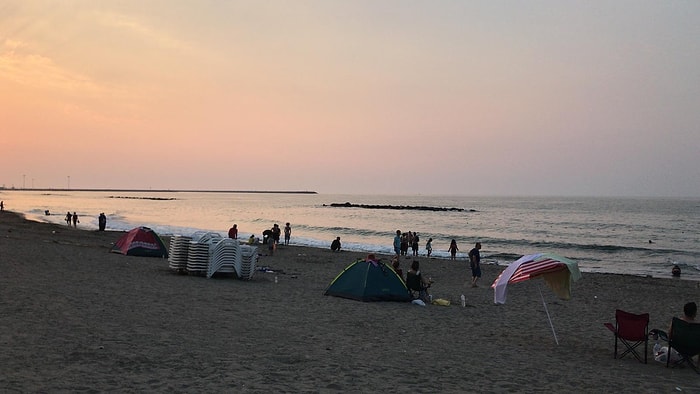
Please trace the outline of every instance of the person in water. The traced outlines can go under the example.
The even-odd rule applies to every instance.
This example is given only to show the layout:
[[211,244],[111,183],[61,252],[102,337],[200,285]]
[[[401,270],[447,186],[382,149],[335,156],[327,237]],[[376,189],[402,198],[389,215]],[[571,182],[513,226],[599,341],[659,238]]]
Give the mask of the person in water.
[[672,276],[675,277],[680,277],[681,275],[681,270],[679,266],[678,265],[674,265],[672,269]]

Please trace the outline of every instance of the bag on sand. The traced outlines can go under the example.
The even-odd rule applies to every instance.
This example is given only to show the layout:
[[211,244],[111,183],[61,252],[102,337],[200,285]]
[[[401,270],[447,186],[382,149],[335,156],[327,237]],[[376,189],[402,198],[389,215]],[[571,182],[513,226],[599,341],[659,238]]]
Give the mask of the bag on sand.
[[[654,360],[663,363],[667,363],[668,350],[668,346],[662,346],[658,343],[656,343],[653,350]],[[675,363],[680,361],[681,357],[675,349],[671,349],[670,359],[670,363]]]

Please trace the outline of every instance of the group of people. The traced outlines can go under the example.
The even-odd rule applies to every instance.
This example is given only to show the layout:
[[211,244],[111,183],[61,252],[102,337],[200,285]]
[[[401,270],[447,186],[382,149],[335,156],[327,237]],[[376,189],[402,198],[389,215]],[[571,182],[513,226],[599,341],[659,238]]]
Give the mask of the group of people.
[[[401,256],[407,256],[408,248],[410,244],[414,257],[418,257],[418,250],[419,234],[414,232],[402,233],[401,230],[396,230],[393,242],[393,246],[395,255],[392,259],[392,267],[397,274],[404,280],[410,290],[417,292],[425,297],[429,297],[428,288],[433,284],[430,278],[424,278],[420,272],[420,264],[418,260],[414,260],[405,278],[403,276],[403,271],[400,265],[400,260]],[[468,254],[471,273],[471,287],[478,287],[478,281],[482,276],[480,264],[481,260],[480,251],[482,244],[478,241]],[[459,250],[455,239],[452,239],[450,244],[449,251],[451,255],[451,259],[455,261],[457,251]],[[330,249],[334,252],[339,252],[342,246],[339,236],[331,242]],[[429,238],[426,244],[427,257],[432,256],[432,245],[433,239]]]
[[[418,255],[420,238],[417,232],[410,231],[405,233],[400,230],[397,230],[393,240],[393,245],[394,251],[397,256],[408,256],[409,245],[412,252],[412,256],[417,257]],[[459,250],[456,240],[452,239],[448,248],[451,260],[456,260],[457,253]],[[433,239],[429,238],[425,244],[426,256],[431,258],[433,249]]]
[[[392,259],[392,267],[397,274],[403,279],[410,290],[418,293],[420,298],[425,301],[429,296],[429,289],[433,282],[431,278],[424,278],[420,271],[420,264],[418,260],[414,260],[411,264],[411,267],[404,279],[403,275],[403,271],[400,265],[400,256],[402,256],[402,234],[400,230],[396,230],[396,235],[394,238],[394,247],[395,255]],[[480,250],[482,246],[480,242],[476,242],[474,248],[471,249],[468,255],[469,259],[471,274],[471,287],[478,287],[478,281],[482,276],[480,264],[481,261]],[[453,260],[458,248],[456,244],[456,240],[452,239],[450,246],[450,250]],[[426,247],[429,257],[432,251],[432,238],[430,238]],[[417,238],[417,233],[412,235]]]
[[[418,256],[419,244],[420,239],[418,233],[410,231],[407,233],[403,233],[399,230],[397,230],[393,245],[396,254],[402,256],[408,256],[408,250],[410,246],[412,252],[412,256]],[[431,238],[428,244],[431,244],[432,240]],[[429,251],[433,251],[431,245]],[[425,249],[429,248],[427,244]]]
[[[282,235],[282,230],[276,222],[271,229],[263,231],[263,243],[267,244],[270,255],[273,255],[277,248],[279,244],[281,235]],[[286,222],[284,229],[284,244],[288,246],[290,241],[291,235],[291,226],[289,222]]]
[[[282,232],[278,224],[275,223],[271,229],[267,229],[262,232],[263,238],[263,244],[267,245],[271,255],[275,252],[279,243]],[[291,225],[288,221],[283,229],[284,235],[284,244],[289,245],[291,237]],[[238,239],[238,226],[234,223],[228,232],[228,237],[232,239]],[[251,234],[247,242],[249,245],[253,245],[259,241],[254,234]]]
[[[418,244],[419,238],[417,233],[408,232],[408,234],[402,234],[401,230],[396,230],[396,234],[394,238],[393,245],[395,253],[394,262],[398,265],[398,257],[406,255],[407,249],[407,244],[410,242],[412,246],[413,256],[418,256]],[[480,255],[481,243],[477,242],[474,248],[470,250],[468,255],[472,277],[471,287],[478,287],[477,282],[481,275],[480,261],[481,259]],[[452,239],[448,250],[452,260],[456,260],[456,254],[459,249],[456,240]],[[432,253],[432,238],[429,238],[426,244],[427,256],[430,257]]]
[[392,267],[399,277],[405,282],[408,289],[414,292],[417,292],[420,298],[425,302],[429,297],[429,289],[433,282],[431,277],[424,278],[420,270],[420,264],[418,260],[413,260],[409,270],[404,279],[403,272],[400,266],[400,256],[394,256],[392,260]]
[[69,210],[66,215],[65,220],[68,226],[72,226],[77,228],[77,223],[80,223],[78,216],[76,212],[71,213]]

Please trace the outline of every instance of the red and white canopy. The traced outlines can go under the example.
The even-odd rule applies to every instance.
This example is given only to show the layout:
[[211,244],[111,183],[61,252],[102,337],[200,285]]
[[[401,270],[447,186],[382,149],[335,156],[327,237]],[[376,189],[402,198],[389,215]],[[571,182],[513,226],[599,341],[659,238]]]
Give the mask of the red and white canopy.
[[562,299],[570,299],[570,287],[571,281],[576,281],[581,278],[581,274],[578,268],[578,264],[571,260],[554,254],[546,253],[539,253],[524,256],[509,265],[496,279],[491,286],[494,290],[494,302],[497,304],[504,304],[506,299],[506,290],[508,284],[516,283],[542,276],[549,287]]

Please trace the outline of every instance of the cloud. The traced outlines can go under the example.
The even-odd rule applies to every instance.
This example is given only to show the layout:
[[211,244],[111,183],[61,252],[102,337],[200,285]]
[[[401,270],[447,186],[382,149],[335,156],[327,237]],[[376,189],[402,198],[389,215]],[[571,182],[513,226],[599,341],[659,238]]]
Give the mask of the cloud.
[[86,76],[63,68],[58,65],[50,58],[36,53],[32,53],[30,45],[19,41],[11,40],[6,40],[3,44],[0,54],[0,78],[13,81],[22,85],[47,90],[77,93],[82,96],[96,97],[104,94],[105,88],[96,83]]
[[139,20],[133,17],[115,13],[96,12],[95,17],[99,24],[108,28],[114,28],[133,36],[135,42],[144,42],[165,49],[170,49],[185,52],[193,51],[193,47],[185,41],[174,37],[164,30],[158,29]]
[[51,57],[41,53],[39,48],[28,42],[7,39],[0,46],[0,83],[14,85],[14,89],[9,89],[1,95],[10,99],[14,96],[34,97],[35,105],[45,105],[74,119],[81,119],[100,124],[116,124],[134,121],[142,116],[142,103],[153,94],[148,87],[131,86],[94,78],[82,72],[61,64]]

